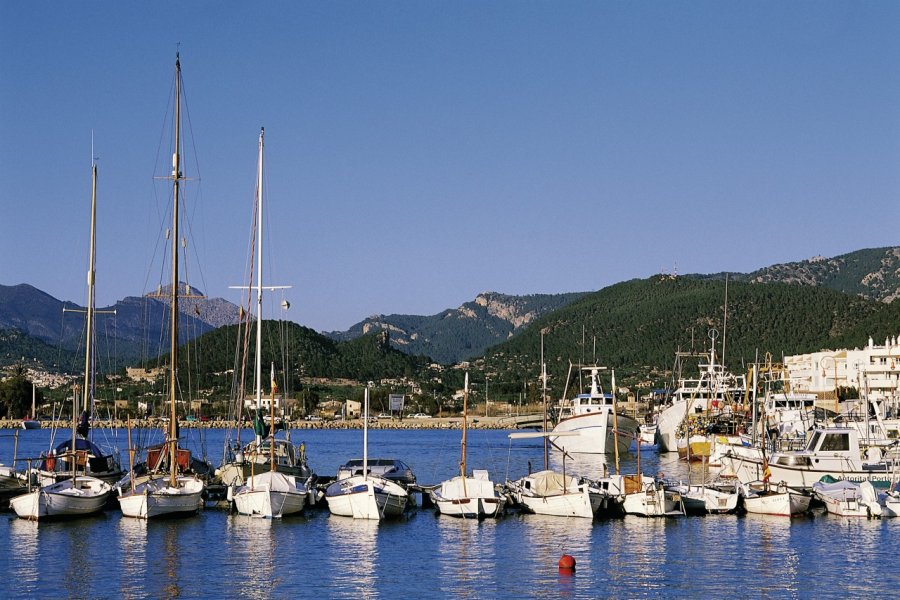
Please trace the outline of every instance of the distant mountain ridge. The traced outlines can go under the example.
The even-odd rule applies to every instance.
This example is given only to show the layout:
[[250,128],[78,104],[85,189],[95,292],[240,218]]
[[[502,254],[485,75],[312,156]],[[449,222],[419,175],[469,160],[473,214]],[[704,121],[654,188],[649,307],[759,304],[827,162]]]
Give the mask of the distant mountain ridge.
[[[900,297],[900,247],[885,247],[860,250],[831,258],[818,256],[802,261],[778,264],[762,268],[748,274],[728,273],[733,280],[755,283],[777,282],[821,287],[886,303],[890,303]],[[725,273],[708,275],[688,275],[704,279],[724,279]]]
[[339,341],[351,340],[377,329],[389,331],[392,346],[412,355],[427,355],[439,362],[448,364],[482,355],[488,347],[507,340],[537,319],[581,298],[586,292],[516,296],[493,292],[485,292],[455,309],[448,309],[432,316],[398,315],[374,315],[355,325],[345,332],[332,332],[325,334]]
[[[85,309],[71,302],[63,302],[28,284],[10,286],[0,285],[0,330],[6,331],[0,361],[20,360],[13,350],[13,340],[18,348],[24,345],[23,335],[37,340],[62,352],[59,368],[65,370],[82,368],[79,364],[70,365],[69,355],[84,348],[84,319],[79,313]],[[169,314],[168,302],[163,298],[171,287],[164,287],[143,297],[129,296],[108,307],[97,307],[97,356],[114,356],[119,367],[146,358],[153,358],[168,350],[167,334]],[[196,288],[188,288],[181,293],[186,296],[179,305],[181,316],[179,337],[182,343],[224,325],[237,323],[240,311],[237,306],[221,298],[207,299]]]

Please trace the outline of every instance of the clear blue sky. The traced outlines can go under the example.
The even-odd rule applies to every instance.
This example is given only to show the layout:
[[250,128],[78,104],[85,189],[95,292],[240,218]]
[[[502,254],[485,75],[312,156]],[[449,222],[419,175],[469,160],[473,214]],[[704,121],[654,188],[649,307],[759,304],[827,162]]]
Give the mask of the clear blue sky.
[[145,292],[162,277],[157,245],[166,198],[154,182],[168,159],[159,160],[178,42],[200,180],[190,195],[192,283],[208,295],[239,301],[231,286],[245,278],[258,129],[266,127],[271,284],[292,284],[290,319],[319,330],[341,330],[374,313],[432,314],[462,304],[486,289],[513,294],[585,291],[674,268],[681,272],[748,271],[771,264],[900,243],[900,3],[894,2],[140,2],[5,2],[0,2],[0,284],[29,283],[61,299],[84,303],[92,133],[99,167],[98,305]]

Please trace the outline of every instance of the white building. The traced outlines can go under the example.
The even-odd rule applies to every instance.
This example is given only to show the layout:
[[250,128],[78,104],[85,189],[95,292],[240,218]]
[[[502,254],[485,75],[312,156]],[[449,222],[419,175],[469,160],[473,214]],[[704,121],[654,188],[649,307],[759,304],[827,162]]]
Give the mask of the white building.
[[885,406],[897,414],[900,407],[900,336],[886,338],[884,345],[876,346],[871,336],[865,348],[829,350],[800,355],[786,356],[784,360],[792,390],[799,392],[812,392],[824,397],[835,392],[837,387],[849,387],[859,389],[861,396],[866,396],[874,401],[886,401]]

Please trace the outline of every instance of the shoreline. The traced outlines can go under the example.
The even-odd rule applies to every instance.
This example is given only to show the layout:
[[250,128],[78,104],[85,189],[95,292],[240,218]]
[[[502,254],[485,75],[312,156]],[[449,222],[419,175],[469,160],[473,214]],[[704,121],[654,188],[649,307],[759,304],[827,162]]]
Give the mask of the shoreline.
[[[463,417],[454,417],[401,420],[397,419],[370,421],[369,429],[415,430],[420,429],[461,429]],[[294,430],[329,429],[363,429],[362,419],[349,419],[332,421],[288,421],[288,428]],[[468,420],[468,429],[516,429],[516,423],[509,417],[496,417],[470,416]],[[208,421],[191,421],[179,420],[179,428],[188,429],[236,429],[239,422],[222,420]],[[166,426],[166,422],[160,419],[152,419],[131,420],[132,429],[147,429],[162,428]],[[96,429],[127,429],[127,422],[123,420],[103,420],[93,422],[92,427]],[[14,420],[0,420],[0,430],[17,429],[22,430],[20,418]],[[52,429],[53,421],[41,421],[41,429]],[[71,429],[71,422],[59,422],[62,426],[58,429]],[[252,430],[252,422],[244,421],[243,428]]]

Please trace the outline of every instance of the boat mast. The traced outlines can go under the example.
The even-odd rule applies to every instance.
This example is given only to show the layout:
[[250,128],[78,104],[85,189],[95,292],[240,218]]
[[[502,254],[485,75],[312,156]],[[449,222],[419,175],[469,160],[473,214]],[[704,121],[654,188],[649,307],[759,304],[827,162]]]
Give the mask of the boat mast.
[[270,471],[274,472],[276,470],[275,455],[275,409],[274,407],[277,388],[276,383],[274,361],[271,365],[271,391],[270,414],[270,429],[272,439],[270,445]]
[[469,381],[468,372],[466,371],[464,383],[464,395],[463,418],[462,430],[461,449],[461,460],[460,464],[463,490],[463,496],[467,498],[466,483],[467,459],[467,423],[468,391]]
[[[257,280],[256,289],[257,293],[256,302],[257,306],[256,315],[257,316],[255,366],[256,390],[256,406],[261,409],[261,368],[262,320],[261,316],[262,308],[262,234],[263,172],[264,128],[261,128],[259,139],[257,186]],[[269,425],[274,426],[274,422]]]
[[363,415],[364,421],[364,437],[363,460],[363,474],[364,480],[367,479],[368,471],[368,424],[369,402],[369,384],[367,384],[364,391],[364,411]]
[[[95,303],[94,294],[95,272],[96,215],[97,173],[96,162],[92,166],[92,184],[91,217],[89,252],[89,269],[87,274],[88,296],[86,311],[86,332],[84,378],[82,401],[82,411],[87,411],[92,393],[93,381],[93,322]],[[73,466],[73,479],[77,471],[76,446],[77,422],[78,418],[77,411],[77,403],[73,394],[72,456]]]
[[175,103],[173,168],[172,172],[173,190],[172,262],[171,304],[170,317],[171,322],[169,394],[170,404],[169,439],[169,453],[170,485],[174,488],[177,484],[176,474],[177,468],[177,433],[176,408],[178,341],[178,281],[179,205],[180,183],[182,177],[180,161],[180,129],[181,71],[179,53],[176,54]]
[[[616,398],[616,391],[615,374],[614,369],[611,372],[612,414],[614,441],[614,451],[616,472],[617,476],[620,472],[620,467],[618,441],[617,405]],[[640,446],[640,439],[638,436],[637,445]]]
[[[543,424],[543,432],[548,434],[547,403],[547,379],[546,364],[544,358],[544,335],[547,329],[545,328],[541,330],[541,368],[542,390]],[[549,469],[549,448],[548,439],[545,435],[543,439],[543,448],[544,470]]]

